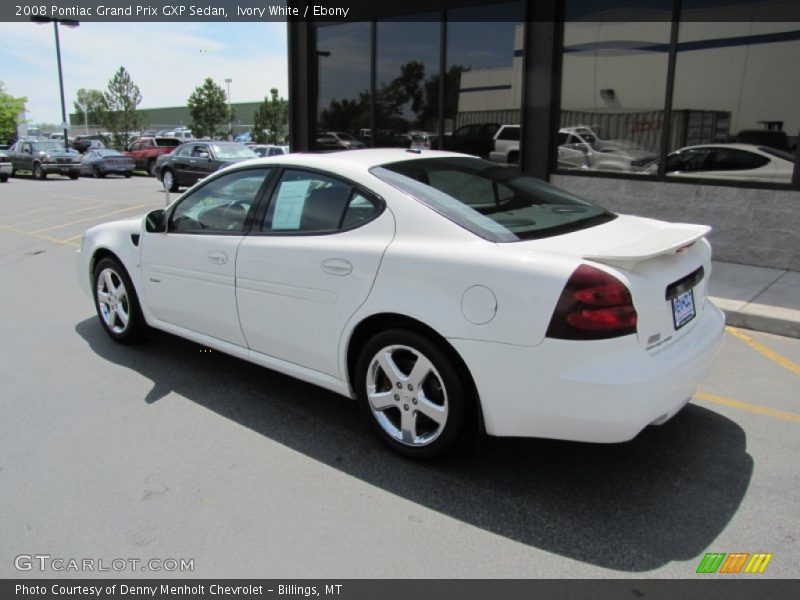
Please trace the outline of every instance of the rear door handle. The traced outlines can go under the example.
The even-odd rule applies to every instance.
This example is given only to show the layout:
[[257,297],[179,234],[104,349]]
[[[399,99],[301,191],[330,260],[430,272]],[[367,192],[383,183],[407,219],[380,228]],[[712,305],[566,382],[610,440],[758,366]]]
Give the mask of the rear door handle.
[[332,275],[343,276],[349,275],[353,270],[353,264],[344,259],[334,258],[330,258],[322,262],[322,270]]
[[207,257],[210,262],[217,264],[223,264],[227,263],[228,259],[228,255],[224,252],[220,251],[212,251],[207,254]]

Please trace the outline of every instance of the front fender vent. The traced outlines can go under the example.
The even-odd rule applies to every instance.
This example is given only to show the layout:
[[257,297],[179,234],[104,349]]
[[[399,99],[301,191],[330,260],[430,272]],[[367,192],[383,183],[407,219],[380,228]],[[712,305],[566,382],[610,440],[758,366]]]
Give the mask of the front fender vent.
[[131,235],[131,240],[133,244],[133,245],[138,247],[140,239],[140,234],[136,233],[132,234]]

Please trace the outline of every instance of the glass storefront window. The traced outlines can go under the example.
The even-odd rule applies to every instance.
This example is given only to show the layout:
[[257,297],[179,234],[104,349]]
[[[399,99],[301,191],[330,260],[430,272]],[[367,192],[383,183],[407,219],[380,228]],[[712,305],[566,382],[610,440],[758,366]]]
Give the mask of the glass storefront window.
[[319,26],[316,31],[317,41],[316,57],[318,89],[317,128],[314,147],[318,150],[341,150],[368,146],[369,137],[371,102],[370,88],[371,72],[371,24],[364,22]]
[[707,16],[708,3],[697,0],[683,0],[677,47],[670,153],[665,164],[666,175],[671,178],[689,177],[720,180],[790,184],[795,164],[792,142],[800,129],[800,80],[797,76],[797,62],[800,57],[800,22],[724,22],[725,9],[719,9],[720,22],[695,21],[697,14],[701,12]]
[[377,22],[376,41],[376,88],[375,92],[376,128],[374,145],[380,147],[409,147],[413,144],[425,147],[437,147],[439,100],[440,23],[436,22],[386,20]]
[[479,156],[504,164],[519,164],[523,69],[524,3],[517,1],[506,3],[452,10],[448,12],[444,106],[444,135],[441,148]]
[[664,21],[639,21],[619,22],[603,20],[606,16],[613,18],[614,10],[624,7],[615,0],[593,4],[591,14],[581,14],[580,9],[587,5],[577,0],[566,0],[562,61],[561,108],[557,141],[557,168],[644,174],[651,173],[659,155],[664,126],[664,111],[669,53],[671,0],[657,0],[648,4],[654,19],[666,17]]

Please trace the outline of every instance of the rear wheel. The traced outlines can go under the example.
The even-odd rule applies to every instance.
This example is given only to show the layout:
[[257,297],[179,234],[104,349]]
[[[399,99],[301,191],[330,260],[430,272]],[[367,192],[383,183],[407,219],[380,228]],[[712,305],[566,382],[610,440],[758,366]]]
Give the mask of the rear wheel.
[[177,192],[179,188],[177,181],[174,176],[173,172],[169,169],[163,169],[162,172],[162,181],[164,188],[171,192]]
[[127,343],[140,339],[147,332],[147,326],[143,316],[135,289],[125,269],[115,258],[108,257],[98,261],[93,274],[93,283],[95,307],[102,326],[110,337],[118,342]]
[[34,163],[32,172],[34,178],[40,180],[44,180],[47,176],[40,164],[41,163]]
[[429,458],[450,451],[461,438],[464,433],[470,406],[469,392],[462,373],[439,345],[419,333],[410,330],[394,329],[376,335],[364,346],[357,363],[355,381],[356,392],[363,411],[381,440],[396,452],[412,458]]
[[93,177],[97,178],[101,178],[105,176],[104,175],[96,164],[92,168],[92,173]]

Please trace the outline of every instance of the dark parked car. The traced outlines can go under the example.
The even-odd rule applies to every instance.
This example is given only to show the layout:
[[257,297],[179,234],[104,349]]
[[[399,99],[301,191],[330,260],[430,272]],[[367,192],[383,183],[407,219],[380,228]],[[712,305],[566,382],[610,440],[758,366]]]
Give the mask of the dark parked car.
[[230,164],[240,161],[259,157],[256,153],[248,147],[240,143],[217,141],[194,141],[183,144],[172,153],[159,156],[156,162],[156,176],[163,184],[165,188],[172,192],[178,191],[179,187],[188,187],[215,171]]
[[442,139],[442,149],[450,151],[474,155],[484,158],[488,158],[489,154],[494,150],[494,137],[500,127],[498,123],[483,123],[481,124],[471,124],[462,126],[457,129],[450,135],[445,135]]
[[7,154],[11,160],[12,166],[12,175],[19,171],[31,171],[35,179],[45,179],[48,174],[57,174],[66,175],[73,179],[77,179],[80,173],[81,163],[80,154],[74,150],[65,150],[63,142],[57,140],[35,141],[22,140],[16,143]]
[[792,148],[790,147],[788,137],[785,131],[780,131],[760,129],[755,129],[751,130],[741,130],[735,137],[733,141],[737,143],[751,144],[758,146],[765,146],[785,152],[791,152]]
[[84,154],[81,166],[81,175],[91,175],[97,178],[102,178],[109,174],[114,174],[123,175],[127,178],[131,177],[135,166],[133,158],[125,155],[113,149],[93,149]]

